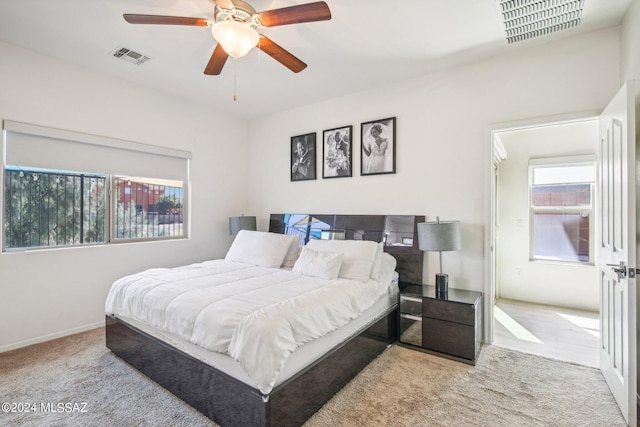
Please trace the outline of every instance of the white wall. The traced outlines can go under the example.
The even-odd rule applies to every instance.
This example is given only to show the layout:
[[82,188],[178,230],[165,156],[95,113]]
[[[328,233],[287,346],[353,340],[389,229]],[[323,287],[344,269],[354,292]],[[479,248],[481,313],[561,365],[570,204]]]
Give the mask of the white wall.
[[[542,46],[515,50],[509,54],[410,81],[394,83],[372,90],[292,110],[253,121],[251,127],[249,148],[251,153],[250,190],[251,213],[259,216],[259,228],[266,229],[269,212],[426,214],[428,219],[459,220],[463,223],[463,250],[443,254],[443,269],[448,273],[453,287],[482,291],[484,276],[485,184],[489,170],[487,129],[500,123],[603,108],[619,88],[619,31],[610,29]],[[289,137],[316,130],[320,139],[322,130],[349,124],[354,125],[354,176],[350,178],[318,179],[314,181],[289,182]],[[360,122],[397,116],[397,171],[396,175],[360,176]],[[437,272],[437,256],[429,254],[425,282],[433,282],[432,276]]]
[[519,130],[501,133],[500,137],[509,157],[499,165],[498,192],[499,205],[497,209],[499,230],[497,248],[496,292],[499,297],[551,305],[563,306],[595,311],[599,310],[598,276],[596,266],[536,261],[530,260],[530,236],[529,185],[528,166],[530,158],[553,157],[589,154],[595,156],[598,139],[598,121],[592,121]]
[[118,277],[152,266],[170,266],[223,256],[229,246],[228,217],[245,211],[247,179],[245,163],[228,161],[246,157],[247,123],[211,109],[140,87],[4,43],[0,45],[0,118],[192,151],[193,159],[191,165],[192,192],[191,238],[187,240],[47,250],[0,254],[0,351],[10,349],[92,327],[104,323],[104,303],[109,286]]
[[[630,79],[636,79],[636,87],[640,93],[639,85],[640,87],[640,1],[633,0],[623,20],[621,34],[621,48],[622,52],[621,69],[621,74],[623,81]],[[636,107],[636,113],[639,114],[637,109]]]

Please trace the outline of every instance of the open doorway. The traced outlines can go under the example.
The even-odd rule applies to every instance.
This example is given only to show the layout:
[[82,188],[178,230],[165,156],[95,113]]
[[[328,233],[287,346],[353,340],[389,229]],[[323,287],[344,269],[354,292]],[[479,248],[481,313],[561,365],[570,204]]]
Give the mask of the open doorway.
[[594,244],[595,216],[595,157],[598,139],[598,121],[585,119],[565,122],[495,130],[492,139],[494,176],[492,217],[494,226],[492,274],[493,292],[492,322],[493,344],[531,353],[590,366],[598,367],[599,319],[599,298]]

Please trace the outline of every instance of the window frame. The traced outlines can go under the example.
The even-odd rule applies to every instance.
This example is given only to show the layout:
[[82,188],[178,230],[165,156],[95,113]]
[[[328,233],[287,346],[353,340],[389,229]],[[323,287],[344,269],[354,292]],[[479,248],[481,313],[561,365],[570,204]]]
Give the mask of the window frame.
[[[529,228],[529,260],[535,262],[546,262],[573,265],[593,266],[595,262],[595,202],[596,176],[597,172],[595,155],[585,155],[581,156],[568,156],[548,158],[529,159],[528,178]],[[535,215],[543,213],[561,213],[583,215],[588,215],[589,221],[589,234],[588,261],[560,259],[535,255]],[[566,185],[569,184],[583,185],[587,183],[590,187],[590,206],[533,206],[533,191],[536,186],[543,186]],[[536,168],[569,166],[579,166],[588,164],[593,170],[593,180],[581,182],[559,182],[534,185],[534,172]]]

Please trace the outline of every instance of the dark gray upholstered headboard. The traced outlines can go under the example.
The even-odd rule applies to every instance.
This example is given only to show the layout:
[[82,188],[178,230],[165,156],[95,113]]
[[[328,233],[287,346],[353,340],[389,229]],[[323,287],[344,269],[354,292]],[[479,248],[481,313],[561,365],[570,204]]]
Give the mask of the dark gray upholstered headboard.
[[423,258],[423,252],[418,249],[417,224],[425,221],[425,216],[401,215],[349,215],[303,214],[271,214],[270,219],[269,231],[284,234],[299,234],[305,245],[310,239],[333,239],[366,240],[385,243],[384,250],[396,258],[398,271],[401,283],[422,284]]

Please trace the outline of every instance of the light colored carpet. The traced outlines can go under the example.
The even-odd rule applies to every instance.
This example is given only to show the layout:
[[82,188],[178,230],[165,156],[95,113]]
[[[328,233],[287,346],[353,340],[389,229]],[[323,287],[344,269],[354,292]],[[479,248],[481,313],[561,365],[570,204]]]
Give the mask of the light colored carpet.
[[[599,371],[594,369],[543,358],[493,346],[485,347],[475,367],[394,345],[389,348],[308,421],[305,427],[346,426],[515,426],[621,426],[625,423]],[[110,353],[104,345],[104,332],[103,328],[13,351],[0,354],[0,402],[33,403],[36,411],[25,413],[0,412],[0,426],[214,426],[216,425]],[[61,407],[63,412],[43,411],[42,405],[58,409],[58,403],[71,405]]]

